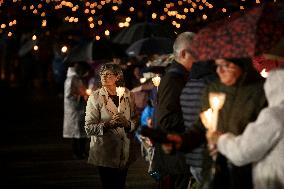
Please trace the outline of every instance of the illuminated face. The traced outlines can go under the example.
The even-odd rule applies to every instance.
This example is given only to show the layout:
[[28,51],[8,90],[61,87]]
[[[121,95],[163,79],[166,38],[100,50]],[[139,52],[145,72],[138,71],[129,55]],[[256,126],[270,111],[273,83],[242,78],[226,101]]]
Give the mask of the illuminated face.
[[116,86],[116,81],[118,80],[118,76],[116,76],[113,72],[106,70],[107,71],[102,72],[101,76],[101,80],[102,86]]
[[217,73],[220,79],[220,80],[224,85],[231,86],[235,84],[242,74],[242,70],[240,67],[233,63],[224,59],[218,59],[214,61],[217,67]]

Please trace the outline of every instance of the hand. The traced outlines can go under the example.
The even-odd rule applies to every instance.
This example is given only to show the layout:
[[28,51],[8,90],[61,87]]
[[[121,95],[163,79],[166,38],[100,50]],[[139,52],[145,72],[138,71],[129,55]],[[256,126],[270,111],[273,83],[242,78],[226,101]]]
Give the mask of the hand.
[[169,143],[163,143],[161,147],[165,154],[169,154],[173,152],[175,149],[178,150],[181,148],[182,142],[182,137],[180,135],[174,134],[168,134],[167,137],[167,141],[168,139]]
[[208,147],[210,154],[212,157],[216,157],[217,153],[217,142],[219,138],[222,134],[221,132],[216,131],[212,131],[208,130],[206,134],[207,141],[208,143]]
[[123,127],[129,129],[131,127],[130,122],[126,119],[124,115],[120,113],[116,114],[117,116],[117,122],[119,126],[119,127]]
[[171,143],[164,143],[160,145],[162,146],[161,147],[164,153],[167,154],[171,154],[172,153],[174,148],[173,149],[173,144]]
[[208,144],[209,153],[211,157],[212,157],[215,161],[216,157],[218,151],[216,143],[215,145],[211,144],[211,145]]
[[216,145],[219,138],[222,134],[221,132],[217,131],[212,131],[208,130],[206,133],[206,136],[208,144],[211,144]]
[[110,120],[105,123],[106,127],[111,128],[115,128],[120,126],[119,123],[119,115],[118,114],[114,114],[111,119],[112,120]]
[[149,128],[153,128],[153,119],[152,118],[148,118],[147,121],[147,125]]
[[176,149],[179,150],[181,148],[182,142],[182,137],[180,135],[174,134],[168,134],[167,137],[168,141],[172,142],[173,143],[174,143]]

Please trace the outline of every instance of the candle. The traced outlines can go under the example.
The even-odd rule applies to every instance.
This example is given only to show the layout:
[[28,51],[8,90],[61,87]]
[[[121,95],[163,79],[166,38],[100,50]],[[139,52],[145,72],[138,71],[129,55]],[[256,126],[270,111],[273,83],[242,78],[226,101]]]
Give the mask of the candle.
[[119,98],[118,112],[120,112],[120,100],[122,96],[123,96],[125,91],[125,87],[116,87],[116,91],[117,95]]
[[212,131],[216,131],[217,130],[218,120],[218,116],[219,110],[223,107],[225,100],[226,95],[223,93],[214,92],[210,92],[209,95],[209,102],[210,106],[212,109],[212,113],[211,124],[210,128]]
[[155,86],[157,87],[157,90],[160,83],[161,77],[160,79],[159,75],[156,75],[156,76],[152,78],[152,81],[154,85]]
[[209,95],[209,102],[210,106],[213,110],[214,111],[219,111],[222,107],[224,105],[225,99],[225,95],[224,93],[210,92]]
[[212,130],[213,129],[212,127],[213,111],[210,107],[208,110],[207,108],[207,110],[200,113],[200,117],[203,124],[208,130]]
[[269,74],[270,73],[265,70],[267,69],[263,69],[260,73],[263,78],[267,78]]
[[86,91],[85,91],[88,96],[90,96],[92,91],[91,89],[86,89]]

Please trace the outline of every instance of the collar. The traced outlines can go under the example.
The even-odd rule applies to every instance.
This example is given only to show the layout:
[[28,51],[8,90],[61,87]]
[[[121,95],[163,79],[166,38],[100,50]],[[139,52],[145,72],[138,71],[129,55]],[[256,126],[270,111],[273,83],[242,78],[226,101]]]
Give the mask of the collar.
[[[101,87],[99,91],[99,95],[102,96],[110,97],[109,96],[109,95],[105,88],[103,87]],[[128,89],[126,88],[124,93],[123,98],[129,98],[130,97],[130,93]]]

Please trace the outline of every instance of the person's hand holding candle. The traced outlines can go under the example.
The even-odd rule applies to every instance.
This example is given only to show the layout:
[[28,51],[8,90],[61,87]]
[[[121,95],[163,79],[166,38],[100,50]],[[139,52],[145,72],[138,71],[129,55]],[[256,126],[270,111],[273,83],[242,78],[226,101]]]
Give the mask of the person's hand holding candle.
[[120,102],[121,98],[124,94],[125,90],[125,87],[116,87],[116,91],[118,98],[119,96],[119,101],[118,112],[122,111],[120,109]]

